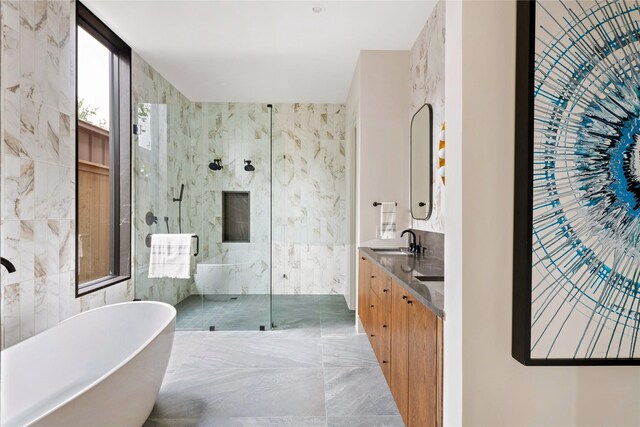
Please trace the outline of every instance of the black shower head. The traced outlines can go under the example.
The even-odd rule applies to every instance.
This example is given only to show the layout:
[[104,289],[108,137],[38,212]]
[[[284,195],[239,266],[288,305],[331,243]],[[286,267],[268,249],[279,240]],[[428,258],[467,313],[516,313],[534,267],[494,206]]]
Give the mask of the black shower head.
[[255,171],[255,167],[252,165],[251,164],[251,160],[245,160],[243,161],[247,164],[244,166],[244,170],[247,171]]
[[214,161],[210,163],[209,164],[209,168],[214,171],[217,171],[222,169],[224,167],[220,164],[221,160],[222,159],[214,159]]

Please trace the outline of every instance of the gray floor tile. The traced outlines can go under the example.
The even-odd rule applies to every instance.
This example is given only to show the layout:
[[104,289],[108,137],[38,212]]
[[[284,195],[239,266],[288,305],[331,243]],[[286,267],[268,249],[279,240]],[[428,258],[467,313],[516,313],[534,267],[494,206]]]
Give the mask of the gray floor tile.
[[[355,312],[348,309],[344,297],[340,295],[273,295],[273,318],[276,328],[258,332],[257,325],[269,316],[268,295],[244,295],[236,297],[228,295],[191,296],[178,304],[178,327],[194,329],[198,332],[177,331],[175,336],[171,359],[157,402],[145,427],[237,426],[262,427],[280,426],[285,427],[348,426],[369,427],[402,425],[393,400],[365,335],[356,335]],[[208,332],[208,325],[216,325],[216,332]]]
[[206,333],[201,331],[196,332],[186,331],[181,331],[174,334],[173,348],[167,369],[167,373],[172,373],[179,369],[182,364],[195,350],[206,335]]
[[343,295],[317,295],[316,298],[319,304],[335,304],[347,306],[345,298]]
[[232,418],[216,418],[205,421],[202,425],[209,427],[326,427],[326,417],[253,417],[234,417]]
[[365,334],[351,336],[341,336],[323,337],[323,363],[324,367],[370,367],[374,368],[379,366],[378,362],[367,337]]
[[200,420],[191,418],[184,419],[180,419],[160,418],[158,419],[148,418],[142,427],[198,427],[203,425]]
[[322,367],[322,343],[316,339],[300,339],[277,336],[266,332],[249,339],[232,337],[232,335],[221,336],[216,332],[212,332],[200,342],[198,346],[184,362],[188,367],[216,368],[220,369],[229,368],[318,368]]
[[328,417],[348,417],[364,415],[399,415],[398,411],[380,367],[374,368],[325,368],[325,394]]
[[347,417],[327,417],[327,427],[405,427],[401,417],[399,416],[369,416]]
[[328,316],[323,316],[321,319],[321,324],[322,336],[335,336],[354,335],[357,333],[355,325],[355,312],[347,312]]
[[180,376],[172,375],[168,377],[163,385],[151,415],[151,419],[162,418],[189,418],[208,419],[218,417],[270,417],[293,416],[321,416],[325,415],[323,380],[323,369],[205,369],[198,367],[182,367]]
[[326,417],[214,417],[206,419],[161,419],[148,419],[143,427],[326,427]]

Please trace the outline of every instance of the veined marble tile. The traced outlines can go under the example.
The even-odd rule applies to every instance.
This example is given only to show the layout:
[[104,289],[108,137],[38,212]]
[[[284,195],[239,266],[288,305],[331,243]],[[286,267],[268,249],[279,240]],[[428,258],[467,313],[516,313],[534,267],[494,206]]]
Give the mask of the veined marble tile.
[[80,308],[82,312],[106,305],[106,297],[104,292],[94,292],[80,297]]
[[59,272],[67,272],[75,269],[75,221],[66,219],[59,220],[58,246],[59,256]]
[[47,317],[48,327],[56,326],[62,319],[60,317],[60,284],[59,275],[49,275],[44,279],[46,282],[47,302]]
[[34,274],[36,278],[47,276],[48,271],[47,270],[50,266],[48,258],[48,246],[47,242],[48,230],[48,222],[44,220],[33,221],[33,236],[34,242],[39,242],[35,246]]
[[59,163],[60,157],[60,142],[59,131],[60,127],[59,123],[60,117],[60,113],[55,109],[45,106],[40,112],[41,116],[36,131],[36,141],[38,153],[38,159],[52,163]]
[[20,95],[19,91],[20,87],[19,83],[8,86],[5,82],[5,87],[2,88],[4,97],[2,110],[3,118],[2,116],[3,123],[2,148],[4,156],[12,155],[13,156],[20,156],[23,152],[20,136],[21,123],[20,120]]
[[42,106],[26,98],[21,98],[20,103],[20,155],[33,159],[37,159],[39,155],[37,142],[36,139],[36,132],[40,118]]
[[23,340],[32,336],[35,332],[35,326],[34,322],[35,312],[35,287],[34,280],[32,279],[21,282],[19,286],[20,298],[20,339]]
[[20,12],[19,1],[15,0],[11,0],[9,1],[3,1],[3,15],[2,20],[4,25],[10,28],[18,29],[20,24]]
[[15,156],[4,154],[2,161],[2,174],[4,199],[2,209],[2,216],[3,220],[20,219],[19,213],[20,213],[19,195],[18,188],[19,188],[21,164],[20,158]]
[[48,311],[47,284],[47,278],[36,278],[34,282],[35,285],[34,290],[34,306],[35,311],[34,316],[34,333],[38,333],[48,328],[49,324]]
[[26,281],[33,280],[35,276],[35,250],[36,244],[34,240],[34,221],[20,221],[19,256],[20,260],[19,264],[16,264],[16,272],[11,275],[19,276],[21,281]]
[[4,329],[4,339],[3,344],[5,348],[17,343],[21,340],[20,333],[21,320],[20,311],[20,285],[17,283],[13,284],[7,284],[2,287],[2,317]]
[[[22,228],[21,221],[17,220],[3,220],[2,225],[2,242],[3,256],[6,258],[16,266],[19,266],[21,262],[20,249]],[[16,273],[12,274],[5,274],[1,275],[5,278],[7,284],[16,284],[20,282],[21,275]]]

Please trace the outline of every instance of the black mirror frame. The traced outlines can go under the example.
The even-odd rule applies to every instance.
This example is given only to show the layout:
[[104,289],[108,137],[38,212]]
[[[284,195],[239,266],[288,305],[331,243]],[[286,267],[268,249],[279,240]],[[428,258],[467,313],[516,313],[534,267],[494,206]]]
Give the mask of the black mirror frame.
[[[433,212],[433,176],[434,172],[433,167],[433,110],[431,104],[425,103],[416,111],[412,117],[410,127],[410,158],[409,156],[410,164],[410,210],[412,219],[417,220],[429,220]],[[430,166],[429,180],[428,184],[429,198],[426,217],[415,217],[413,210],[413,135],[412,130],[414,121],[416,117],[424,108],[427,108],[429,115],[429,127],[428,136],[429,140],[428,145],[429,145],[428,154],[428,163]]]

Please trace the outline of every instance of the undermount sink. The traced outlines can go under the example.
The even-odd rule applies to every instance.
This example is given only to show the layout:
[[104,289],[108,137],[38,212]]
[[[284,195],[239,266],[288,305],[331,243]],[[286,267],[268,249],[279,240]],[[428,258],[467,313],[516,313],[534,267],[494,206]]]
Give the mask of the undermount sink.
[[370,249],[377,253],[383,255],[414,255],[406,248],[372,248]]
[[419,281],[428,282],[435,282],[444,281],[444,276],[414,276],[415,279]]

